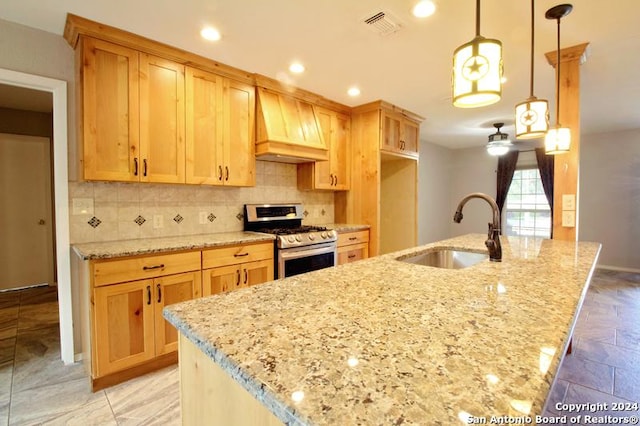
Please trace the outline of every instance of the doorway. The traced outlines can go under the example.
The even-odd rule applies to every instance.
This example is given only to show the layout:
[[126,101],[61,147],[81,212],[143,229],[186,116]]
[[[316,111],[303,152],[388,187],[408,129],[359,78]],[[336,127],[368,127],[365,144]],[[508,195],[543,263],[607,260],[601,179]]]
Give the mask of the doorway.
[[70,257],[68,199],[67,104],[67,83],[64,81],[0,68],[0,84],[37,90],[52,93],[53,109],[53,134],[52,143],[54,196],[53,203],[55,214],[53,222],[55,231],[55,266],[58,288],[61,357],[64,364],[70,364],[74,362],[74,347]]

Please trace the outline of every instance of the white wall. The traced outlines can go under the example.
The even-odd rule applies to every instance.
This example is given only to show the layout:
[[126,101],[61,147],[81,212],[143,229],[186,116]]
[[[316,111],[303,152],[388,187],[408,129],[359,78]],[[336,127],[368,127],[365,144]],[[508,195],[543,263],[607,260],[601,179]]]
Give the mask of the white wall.
[[600,266],[628,269],[640,270],[640,129],[630,131],[582,136],[581,141],[580,176],[579,237],[580,241],[594,241],[602,243],[603,247],[599,262]]
[[69,173],[70,179],[74,180],[76,176],[75,145],[75,106],[74,83],[75,79],[74,64],[74,51],[61,36],[0,19],[0,68],[62,80],[67,82],[68,125]]
[[419,149],[420,153],[418,176],[418,244],[420,245],[445,239],[450,237],[450,226],[453,216],[453,212],[450,208],[451,204],[451,171],[452,161],[455,151],[421,140]]
[[456,236],[471,233],[487,233],[487,223],[492,222],[492,211],[488,203],[479,199],[473,199],[467,202],[463,210],[463,221],[459,224],[454,223],[452,219],[460,200],[469,193],[476,192],[483,192],[495,199],[496,193],[496,180],[497,158],[488,155],[484,146],[464,149],[455,150],[452,157],[450,175],[450,187],[451,195],[449,207],[450,215],[449,231],[451,236]]

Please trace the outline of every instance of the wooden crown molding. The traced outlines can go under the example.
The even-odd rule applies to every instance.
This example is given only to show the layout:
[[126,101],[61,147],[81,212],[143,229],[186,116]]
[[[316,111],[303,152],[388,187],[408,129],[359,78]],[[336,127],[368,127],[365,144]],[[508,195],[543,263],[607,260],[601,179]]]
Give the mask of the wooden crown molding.
[[[580,65],[584,64],[589,54],[589,44],[588,42],[565,48],[560,50],[560,61],[564,63],[565,62],[579,60]],[[547,60],[550,65],[555,68],[557,61],[557,51],[554,50],[550,52],[544,53]]]
[[425,120],[425,118],[417,114],[407,110],[401,108],[383,100],[378,100],[373,102],[372,102],[358,106],[352,108],[353,113],[362,113],[381,109],[404,115],[406,117],[410,119],[419,123]]

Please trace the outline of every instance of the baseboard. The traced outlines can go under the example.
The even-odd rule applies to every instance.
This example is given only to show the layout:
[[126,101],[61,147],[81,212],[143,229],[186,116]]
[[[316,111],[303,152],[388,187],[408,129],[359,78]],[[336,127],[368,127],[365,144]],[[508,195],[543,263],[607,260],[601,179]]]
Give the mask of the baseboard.
[[636,273],[640,273],[640,269],[630,268],[621,267],[608,265],[599,265],[598,264],[597,269],[601,269],[613,271],[624,272]]

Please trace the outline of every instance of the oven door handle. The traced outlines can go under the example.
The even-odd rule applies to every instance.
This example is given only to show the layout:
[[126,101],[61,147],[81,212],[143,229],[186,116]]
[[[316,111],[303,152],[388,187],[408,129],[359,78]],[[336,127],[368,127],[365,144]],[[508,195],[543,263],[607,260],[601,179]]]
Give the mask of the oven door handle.
[[289,251],[283,250],[280,251],[280,255],[283,260],[289,260],[298,258],[309,257],[328,253],[332,253],[336,251],[336,245],[334,244],[321,247],[302,250]]

